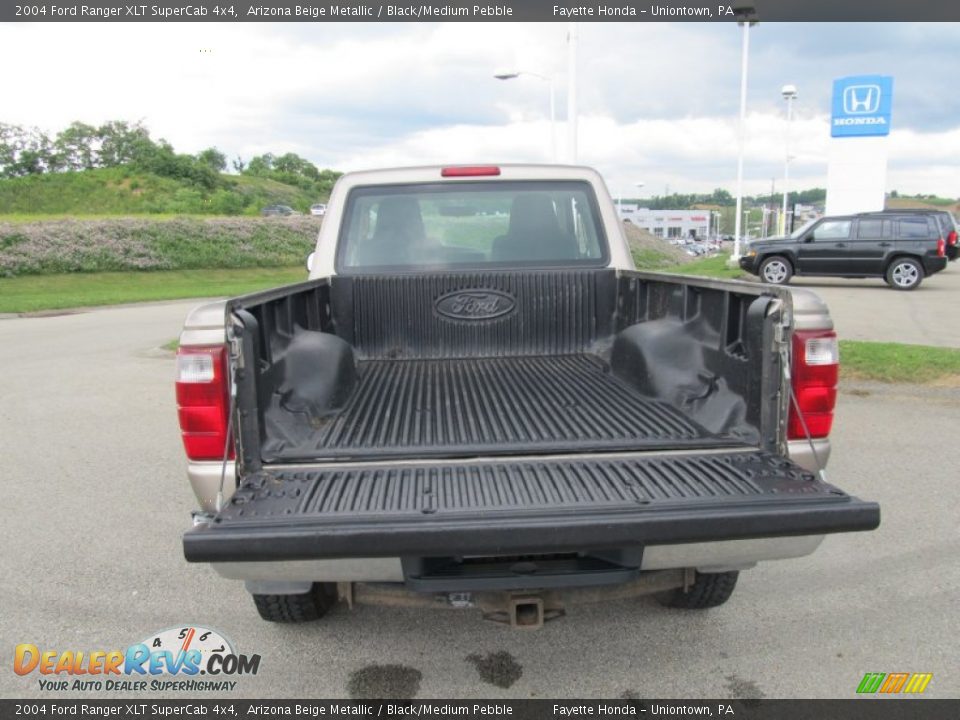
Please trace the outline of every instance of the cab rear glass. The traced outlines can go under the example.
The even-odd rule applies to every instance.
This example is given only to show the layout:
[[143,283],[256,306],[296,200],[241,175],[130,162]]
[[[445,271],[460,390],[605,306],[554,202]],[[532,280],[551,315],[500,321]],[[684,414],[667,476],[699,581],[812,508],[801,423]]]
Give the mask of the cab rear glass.
[[598,267],[607,265],[608,247],[592,185],[581,181],[478,181],[359,187],[349,191],[338,241],[337,268],[339,272],[401,271],[405,270],[575,266]]

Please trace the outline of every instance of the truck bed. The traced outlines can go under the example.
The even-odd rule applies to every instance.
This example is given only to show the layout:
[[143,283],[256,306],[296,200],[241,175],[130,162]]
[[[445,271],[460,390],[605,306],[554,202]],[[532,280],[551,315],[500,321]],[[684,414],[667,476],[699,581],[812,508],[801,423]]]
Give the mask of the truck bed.
[[[735,292],[690,281],[664,281],[611,270],[452,272],[391,277],[361,276],[315,281],[231,301],[227,312],[238,319],[248,346],[244,353],[258,371],[239,386],[243,442],[252,463],[278,464],[394,458],[404,459],[762,446],[772,448],[776,442],[775,410],[779,380],[776,354],[769,353],[772,297],[765,288]],[[460,300],[480,315],[463,314],[450,299]]]
[[357,384],[342,410],[311,423],[305,416],[300,424],[288,422],[267,427],[270,440],[262,447],[265,461],[381,456],[408,454],[418,457],[590,451],[689,446],[714,447],[739,444],[738,438],[711,433],[667,402],[647,397],[612,374],[608,363],[593,354],[442,360],[370,360],[357,363]]

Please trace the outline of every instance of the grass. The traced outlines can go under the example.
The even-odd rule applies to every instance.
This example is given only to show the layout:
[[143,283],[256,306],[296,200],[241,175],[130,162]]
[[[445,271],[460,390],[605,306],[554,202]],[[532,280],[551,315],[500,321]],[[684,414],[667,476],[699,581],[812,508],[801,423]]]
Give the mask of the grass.
[[669,271],[680,274],[727,279],[741,279],[747,277],[739,267],[730,268],[727,264],[730,257],[729,253],[721,253],[715,256],[699,259],[672,269]]
[[891,383],[909,383],[924,384],[960,378],[960,349],[908,344],[840,340],[841,371],[844,379],[870,380]]
[[632,247],[631,252],[634,262],[638,270],[673,272],[678,272],[681,266],[676,259],[669,254],[658,249],[647,247]]
[[213,269],[146,272],[93,273],[28,276],[0,279],[0,313],[13,313],[138,302],[190,298],[232,296],[305,280],[307,273],[303,266],[276,268]]

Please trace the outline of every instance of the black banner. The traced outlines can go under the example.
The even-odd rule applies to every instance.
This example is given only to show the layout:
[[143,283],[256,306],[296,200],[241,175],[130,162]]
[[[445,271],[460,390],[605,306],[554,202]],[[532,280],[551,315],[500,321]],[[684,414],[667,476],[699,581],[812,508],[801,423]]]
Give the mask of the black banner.
[[143,698],[131,700],[0,700],[0,718],[100,717],[119,718],[168,718],[199,717],[210,718],[269,717],[330,718],[464,718],[473,720],[522,719],[639,718],[727,718],[741,720],[820,720],[826,719],[901,720],[939,720],[957,717],[960,712],[960,700],[884,699],[810,700],[644,700],[629,698],[602,700],[368,700],[153,700]]
[[265,0],[261,3],[227,0],[161,0],[144,4],[110,0],[66,0],[54,2],[3,3],[0,7],[0,22],[339,22],[541,21],[620,22],[737,22],[746,18],[767,22],[796,21],[943,21],[960,20],[960,4],[954,0],[842,0],[738,0],[697,2],[688,0],[489,0],[438,0],[431,2],[416,0],[299,0]]

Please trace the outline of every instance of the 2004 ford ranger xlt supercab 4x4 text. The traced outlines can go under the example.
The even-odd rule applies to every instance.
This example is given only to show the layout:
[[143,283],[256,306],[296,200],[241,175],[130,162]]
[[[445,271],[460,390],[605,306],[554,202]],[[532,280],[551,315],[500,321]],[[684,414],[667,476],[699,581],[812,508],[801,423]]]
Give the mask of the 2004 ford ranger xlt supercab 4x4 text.
[[244,580],[262,617],[273,622],[317,619],[341,598],[351,603],[379,599],[479,607],[494,619],[531,627],[561,613],[564,602],[651,592],[671,607],[702,608],[723,604],[733,591],[738,572],[761,561],[804,556],[814,551],[827,533],[869,530],[879,525],[879,508],[826,483],[821,467],[827,461],[838,374],[837,341],[826,306],[810,291],[635,271],[609,192],[596,172],[579,166],[434,167],[362,172],[342,176],[332,193],[306,282],[199,307],[187,319],[177,358],[177,397],[189,478],[201,506],[183,540],[187,561],[210,563],[222,577]]

